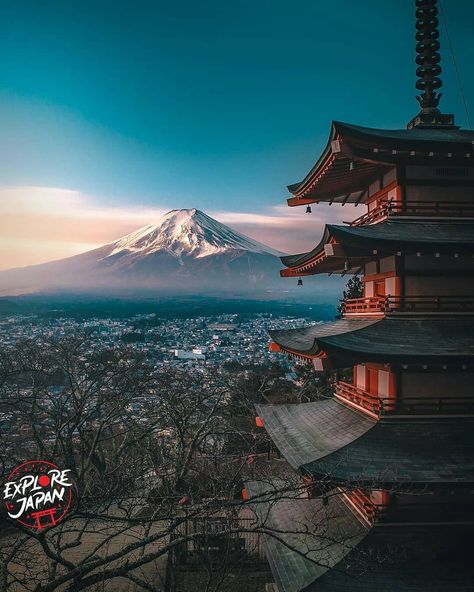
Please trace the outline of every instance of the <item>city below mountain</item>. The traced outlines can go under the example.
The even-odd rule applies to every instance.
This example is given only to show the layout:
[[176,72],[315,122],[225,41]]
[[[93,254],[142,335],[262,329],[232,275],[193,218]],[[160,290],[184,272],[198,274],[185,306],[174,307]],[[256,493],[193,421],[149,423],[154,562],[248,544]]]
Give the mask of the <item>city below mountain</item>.
[[214,294],[223,293],[247,294],[280,288],[289,288],[288,283],[279,278],[280,261],[279,252],[237,232],[195,208],[168,211],[155,225],[146,226],[111,243],[79,255],[47,263],[0,272],[0,295],[64,290],[81,292],[122,293],[149,292]]

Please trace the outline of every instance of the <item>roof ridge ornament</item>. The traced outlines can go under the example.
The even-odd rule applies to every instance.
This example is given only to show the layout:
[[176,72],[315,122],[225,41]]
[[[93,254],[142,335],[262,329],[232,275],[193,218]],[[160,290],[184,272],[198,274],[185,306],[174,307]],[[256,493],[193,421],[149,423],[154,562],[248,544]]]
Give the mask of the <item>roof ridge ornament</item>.
[[416,88],[422,92],[416,98],[421,107],[420,113],[407,124],[407,129],[418,128],[445,127],[454,128],[454,114],[442,114],[438,108],[439,102],[442,94],[436,91],[443,85],[440,76],[442,70],[440,65],[441,57],[439,52],[440,46],[438,25],[439,27],[437,0],[416,0],[416,62],[418,66],[416,70],[417,79]]

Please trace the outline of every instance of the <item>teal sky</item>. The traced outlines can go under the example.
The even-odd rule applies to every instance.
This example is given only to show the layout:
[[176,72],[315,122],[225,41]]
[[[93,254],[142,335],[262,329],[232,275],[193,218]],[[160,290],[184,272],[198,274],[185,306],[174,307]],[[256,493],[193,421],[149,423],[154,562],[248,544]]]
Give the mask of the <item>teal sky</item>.
[[[119,207],[133,205],[162,209],[185,207],[266,214],[273,206],[285,204],[286,185],[301,179],[315,160],[326,141],[331,119],[380,127],[403,127],[419,108],[415,100],[414,29],[414,0],[294,0],[253,0],[182,2],[102,0],[0,0],[0,186],[64,188],[94,197],[96,205]],[[445,1],[448,26],[470,108],[473,104],[474,80],[471,74],[474,60],[474,2],[468,0]],[[456,114],[458,124],[467,125],[445,37],[442,30],[443,88],[442,110]]]

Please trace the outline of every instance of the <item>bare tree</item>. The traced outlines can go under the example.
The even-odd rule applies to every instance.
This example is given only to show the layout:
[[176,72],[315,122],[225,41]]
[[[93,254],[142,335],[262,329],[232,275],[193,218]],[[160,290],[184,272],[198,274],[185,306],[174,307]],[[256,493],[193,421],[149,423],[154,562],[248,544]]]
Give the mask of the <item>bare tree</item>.
[[[30,530],[10,521],[1,538],[0,590],[45,592],[108,589],[172,590],[176,565],[185,552],[198,554],[207,570],[206,591],[221,589],[228,565],[248,552],[239,545],[246,536],[269,536],[289,547],[303,535],[309,539],[303,554],[316,563],[315,549],[334,543],[334,536],[323,524],[324,505],[319,508],[312,530],[300,524],[284,533],[271,519],[269,509],[283,500],[308,497],[308,485],[290,470],[283,476],[280,461],[278,486],[274,482],[275,467],[266,454],[259,454],[252,428],[235,421],[237,402],[242,382],[203,367],[192,372],[157,369],[143,356],[127,346],[98,352],[90,350],[85,336],[59,341],[31,341],[20,343],[0,355],[0,410],[9,427],[0,434],[0,457],[4,476],[28,458],[45,458],[71,470],[78,490],[74,507],[58,525],[42,530]],[[249,481],[261,483],[247,501],[241,498],[242,485]],[[260,487],[263,482],[271,485],[270,489]]]

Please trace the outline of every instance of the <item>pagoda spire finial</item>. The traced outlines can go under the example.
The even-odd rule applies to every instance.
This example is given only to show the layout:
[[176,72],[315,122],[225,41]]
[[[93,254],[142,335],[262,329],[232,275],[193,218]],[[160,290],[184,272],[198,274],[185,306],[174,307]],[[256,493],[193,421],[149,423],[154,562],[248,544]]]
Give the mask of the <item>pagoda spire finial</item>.
[[409,129],[416,127],[454,127],[454,116],[442,114],[438,109],[441,93],[437,92],[442,86],[440,75],[442,70],[440,65],[441,57],[439,51],[440,47],[439,36],[439,24],[437,0],[416,0],[416,62],[417,66],[416,73],[417,77],[416,88],[422,92],[416,98],[421,108],[420,113],[411,120],[408,125]]
[[416,63],[418,66],[416,70],[417,79],[416,86],[418,90],[422,91],[420,95],[416,97],[422,109],[437,109],[442,94],[435,91],[443,86],[440,76],[442,70],[440,65],[441,57],[439,53],[440,46],[439,39],[439,22],[438,15],[437,0],[416,0]]

